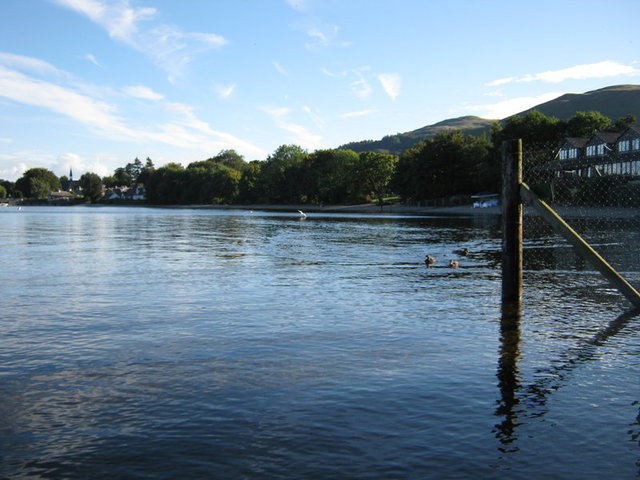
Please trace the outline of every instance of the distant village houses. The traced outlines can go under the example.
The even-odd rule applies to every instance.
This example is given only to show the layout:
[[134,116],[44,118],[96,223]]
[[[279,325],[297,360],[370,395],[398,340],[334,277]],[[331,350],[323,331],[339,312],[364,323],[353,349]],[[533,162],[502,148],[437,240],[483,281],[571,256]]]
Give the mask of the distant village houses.
[[125,187],[115,188],[106,193],[103,199],[109,201],[116,200],[133,200],[137,201],[142,200],[146,200],[146,190],[144,186],[137,186],[133,187]]

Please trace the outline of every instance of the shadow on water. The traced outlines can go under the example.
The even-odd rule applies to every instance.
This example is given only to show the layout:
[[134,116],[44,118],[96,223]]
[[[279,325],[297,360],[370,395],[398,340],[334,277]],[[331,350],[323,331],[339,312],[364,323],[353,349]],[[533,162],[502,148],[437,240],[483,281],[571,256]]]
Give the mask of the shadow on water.
[[[613,320],[589,339],[584,340],[574,347],[566,350],[561,356],[562,361],[552,362],[552,366],[536,371],[542,378],[527,386],[522,385],[519,372],[521,333],[520,329],[521,309],[519,305],[503,304],[502,311],[500,333],[500,352],[497,373],[500,396],[495,415],[502,418],[501,422],[495,425],[494,434],[501,444],[499,450],[504,453],[513,453],[519,450],[515,444],[518,440],[517,427],[522,424],[521,419],[539,417],[546,413],[546,405],[550,395],[567,384],[567,377],[578,367],[597,358],[599,347],[604,345],[608,340],[617,335],[633,320],[640,316],[640,309],[636,308],[628,311]],[[640,439],[640,429],[628,431],[633,441]],[[640,410],[638,416],[632,426],[640,426]],[[640,405],[640,401],[633,404]]]

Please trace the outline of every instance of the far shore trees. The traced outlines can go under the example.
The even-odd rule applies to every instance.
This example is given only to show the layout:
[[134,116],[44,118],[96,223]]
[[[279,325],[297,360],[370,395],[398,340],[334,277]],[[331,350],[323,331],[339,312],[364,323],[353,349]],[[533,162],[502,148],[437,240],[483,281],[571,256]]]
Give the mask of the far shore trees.
[[[169,163],[157,169],[149,157],[143,162],[137,158],[100,180],[109,189],[145,186],[147,203],[160,205],[181,204],[349,204],[382,201],[389,195],[399,195],[403,201],[410,203],[455,196],[462,197],[481,192],[497,192],[500,184],[500,152],[503,141],[519,138],[523,139],[525,153],[539,150],[545,153],[537,161],[553,158],[561,142],[568,136],[589,136],[596,130],[606,129],[619,132],[636,123],[634,115],[623,116],[614,122],[597,112],[577,112],[569,121],[563,121],[534,110],[522,115],[510,117],[493,125],[490,137],[469,135],[459,131],[448,131],[422,141],[405,150],[400,157],[381,151],[356,152],[344,149],[323,149],[310,152],[295,144],[281,145],[264,160],[247,161],[233,149],[226,149],[205,160],[191,162],[186,168],[181,163]],[[34,168],[26,171],[16,183],[2,183],[7,195],[46,198],[50,191],[59,189],[61,180],[64,184],[71,183],[67,177],[56,178],[48,169]],[[85,197],[95,202],[99,196],[95,174],[86,173],[80,180]]]
[[95,173],[88,172],[83,174],[80,178],[80,183],[83,194],[86,200],[88,200],[92,203],[97,202],[102,196],[103,190],[103,186],[101,178]]
[[23,173],[22,177],[17,180],[15,186],[15,190],[20,191],[23,196],[28,198],[46,199],[50,192],[60,190],[61,186],[59,179],[52,171],[44,168],[31,168]]

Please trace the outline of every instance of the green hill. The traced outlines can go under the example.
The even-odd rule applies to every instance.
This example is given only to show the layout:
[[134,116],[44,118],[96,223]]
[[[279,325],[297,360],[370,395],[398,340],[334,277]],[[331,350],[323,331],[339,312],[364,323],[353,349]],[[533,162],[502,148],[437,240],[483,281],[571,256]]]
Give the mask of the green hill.
[[[566,121],[580,111],[597,111],[615,121],[619,118],[631,114],[640,120],[640,85],[616,85],[580,94],[566,94],[515,115],[523,115],[532,110],[537,110],[546,115],[558,118]],[[408,132],[385,136],[379,140],[368,140],[348,143],[337,148],[350,149],[357,152],[368,151],[375,151],[385,153],[392,153],[398,155],[415,144],[427,138],[431,138],[442,132],[459,130],[469,135],[476,135],[489,134],[491,125],[496,121],[473,116],[465,116],[446,120]]]
[[587,92],[582,94],[566,94],[522,112],[516,115],[522,115],[533,110],[537,110],[546,115],[558,118],[565,121],[574,116],[577,111],[597,111],[615,121],[621,117],[632,114],[640,120],[640,85],[618,85]]

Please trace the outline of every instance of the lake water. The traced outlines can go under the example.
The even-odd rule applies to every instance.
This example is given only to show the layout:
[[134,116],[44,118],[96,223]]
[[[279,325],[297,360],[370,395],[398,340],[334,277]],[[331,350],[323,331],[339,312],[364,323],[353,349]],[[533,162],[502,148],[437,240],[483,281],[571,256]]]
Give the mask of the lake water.
[[[563,246],[553,249],[555,261],[526,262],[524,304],[519,330],[501,329],[500,286],[500,233],[497,218],[486,215],[456,218],[346,214],[311,214],[303,220],[293,213],[175,209],[64,207],[0,208],[2,239],[0,263],[0,477],[12,479],[199,479],[303,479],[550,478],[559,479],[640,478],[640,324],[638,316],[625,315],[630,305],[598,275],[577,262],[563,262],[571,252]],[[446,266],[454,249],[467,246],[472,252],[455,271]],[[434,268],[426,268],[422,260],[427,252],[439,258]],[[531,248],[555,244],[556,238],[540,237]]]

